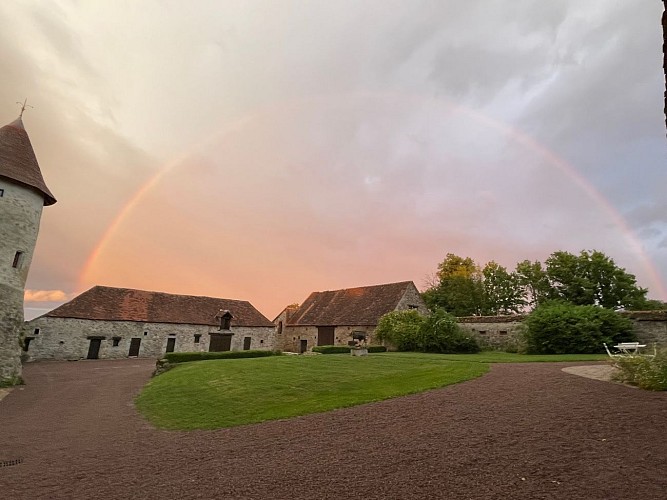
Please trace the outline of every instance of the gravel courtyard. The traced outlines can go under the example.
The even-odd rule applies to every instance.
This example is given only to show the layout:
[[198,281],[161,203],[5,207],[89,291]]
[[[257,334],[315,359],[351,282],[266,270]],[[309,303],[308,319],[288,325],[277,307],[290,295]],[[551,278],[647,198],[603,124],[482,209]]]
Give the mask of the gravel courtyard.
[[154,360],[110,360],[30,363],[23,372],[27,385],[14,390],[0,402],[0,496],[4,499],[154,499],[187,498],[256,499],[413,499],[666,499],[667,492],[667,393],[654,393],[562,372],[563,364],[498,364],[482,378],[434,391],[333,412],[218,431],[179,432],[155,430],[135,412],[132,401],[153,370]]

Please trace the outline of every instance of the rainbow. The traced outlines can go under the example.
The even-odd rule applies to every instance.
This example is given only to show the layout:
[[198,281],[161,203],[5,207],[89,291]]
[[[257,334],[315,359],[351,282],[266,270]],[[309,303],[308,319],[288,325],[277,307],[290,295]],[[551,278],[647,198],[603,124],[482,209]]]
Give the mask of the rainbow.
[[[659,297],[667,298],[667,291],[656,268],[646,253],[631,227],[620,213],[575,167],[568,163],[551,150],[536,141],[525,133],[502,122],[473,109],[466,107],[442,97],[432,99],[438,104],[444,104],[451,110],[460,112],[478,122],[508,137],[515,143],[545,159],[564,174],[596,204],[620,230],[632,250],[638,257],[643,270],[653,282],[653,289]],[[129,200],[118,212],[96,244],[86,260],[78,278],[79,292],[90,285],[88,277],[105,248],[115,235],[124,222],[139,205],[146,195],[167,175],[182,164],[194,152],[216,141],[224,140],[232,133],[240,130],[261,114],[279,108],[276,104],[248,114],[229,125],[220,129],[196,144],[186,152],[164,166],[139,187]],[[381,95],[393,101],[409,99],[422,105],[426,99],[420,96],[391,93],[358,93],[354,95],[365,98],[377,98]],[[312,97],[290,101],[281,105],[303,104],[314,101],[331,101],[332,96],[325,97]]]

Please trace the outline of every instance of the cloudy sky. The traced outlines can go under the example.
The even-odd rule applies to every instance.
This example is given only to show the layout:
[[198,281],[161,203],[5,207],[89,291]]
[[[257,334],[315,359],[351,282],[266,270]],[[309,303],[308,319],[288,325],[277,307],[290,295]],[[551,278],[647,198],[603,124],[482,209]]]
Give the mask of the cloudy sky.
[[661,2],[657,0],[374,0],[300,1],[14,0],[0,2],[0,123],[11,123],[20,111],[15,102],[29,98],[24,120],[45,178],[59,203],[45,209],[26,296],[29,316],[49,308],[96,284],[251,300],[270,319],[287,303],[300,302],[312,291],[411,279],[420,287],[448,252],[472,257],[481,265],[492,259],[511,268],[521,259],[544,260],[555,250],[599,249],[636,276],[652,298],[667,300],[667,144],[663,112]]

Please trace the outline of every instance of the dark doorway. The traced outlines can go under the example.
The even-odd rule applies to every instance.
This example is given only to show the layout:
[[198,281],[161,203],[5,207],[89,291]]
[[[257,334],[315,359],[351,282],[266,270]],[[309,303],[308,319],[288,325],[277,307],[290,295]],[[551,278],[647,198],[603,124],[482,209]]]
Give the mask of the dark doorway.
[[250,350],[251,345],[251,341],[252,341],[251,337],[246,337],[244,338],[243,349],[246,350]]
[[139,355],[141,340],[141,338],[132,338],[130,344],[128,356],[131,357],[138,357]]
[[303,354],[303,353],[307,352],[308,345],[308,341],[304,339],[305,340],[300,340],[300,348],[299,353]]
[[317,344],[318,346],[329,345],[334,345],[334,334],[335,326],[318,326],[318,335]]
[[214,352],[231,351],[231,342],[232,334],[211,334],[210,337],[209,352]]
[[102,339],[96,338],[91,338],[88,352],[87,359],[99,359],[99,353]]
[[175,347],[176,339],[175,337],[171,337],[167,339],[167,344],[166,351],[167,353],[174,352]]

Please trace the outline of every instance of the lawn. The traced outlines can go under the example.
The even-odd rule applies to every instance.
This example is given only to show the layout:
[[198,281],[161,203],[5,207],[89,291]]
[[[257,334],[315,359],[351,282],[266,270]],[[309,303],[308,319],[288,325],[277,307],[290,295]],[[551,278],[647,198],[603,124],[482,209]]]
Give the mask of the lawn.
[[412,356],[386,354],[355,357],[347,355],[295,356],[203,361],[184,363],[153,379],[146,386],[136,400],[138,410],[156,426],[171,429],[208,429],[228,427],[319,412],[381,400],[441,387],[480,376],[488,371],[488,364],[467,361],[459,362],[436,356],[417,354],[419,362]]
[[183,430],[223,428],[332,410],[424,391],[468,380],[482,375],[488,371],[489,363],[504,362],[571,361],[603,360],[607,357],[599,355],[581,355],[535,356],[491,352],[482,354],[454,355],[411,353],[380,353],[362,357],[353,357],[348,355],[282,356],[259,358],[201,361],[182,364],[151,380],[136,399],[138,410],[157,427]]

